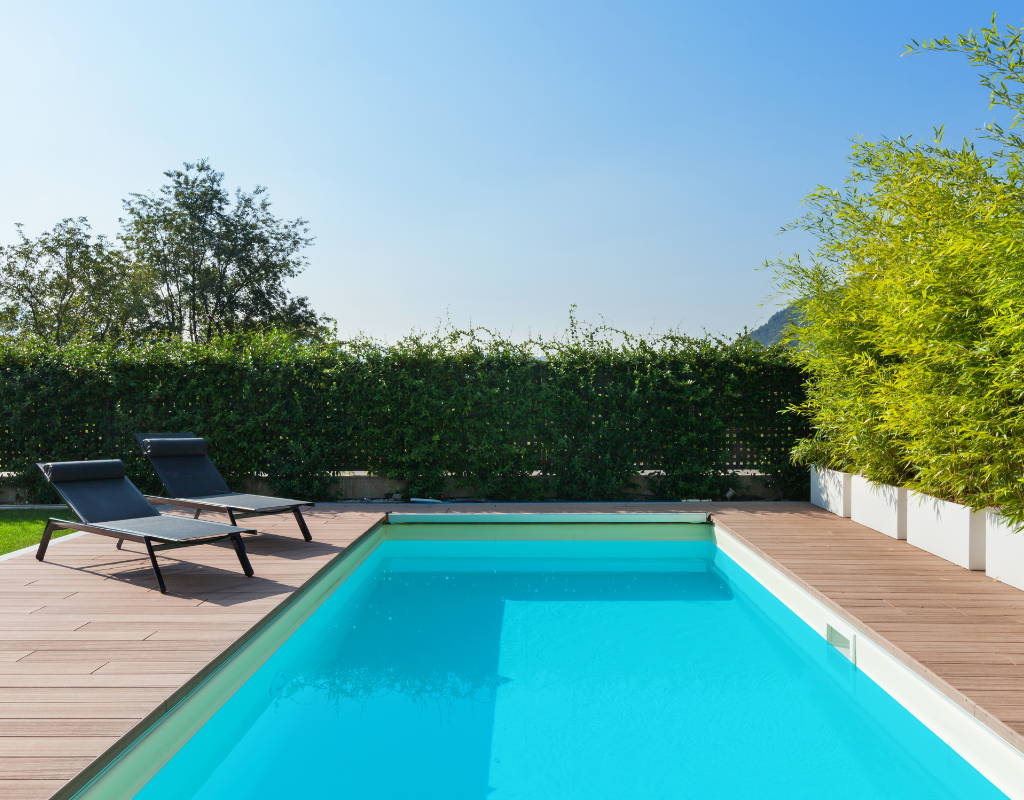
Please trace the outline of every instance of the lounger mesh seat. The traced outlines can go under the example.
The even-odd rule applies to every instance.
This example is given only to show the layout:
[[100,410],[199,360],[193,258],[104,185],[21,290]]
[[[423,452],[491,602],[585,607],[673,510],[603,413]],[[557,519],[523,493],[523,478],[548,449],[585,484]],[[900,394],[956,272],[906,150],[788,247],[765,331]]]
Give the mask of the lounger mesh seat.
[[[95,527],[145,536],[169,542],[178,542],[199,537],[223,535],[225,526],[221,523],[165,514],[157,512],[158,516],[110,521],[96,524]],[[239,532],[246,530],[239,528]]]
[[208,446],[205,440],[189,432],[180,433],[138,433],[136,438],[147,458],[156,471],[168,493],[169,498],[147,497],[152,503],[162,503],[195,509],[197,519],[202,510],[225,511],[233,524],[238,516],[258,515],[291,512],[294,516],[304,539],[310,542],[312,538],[301,512],[301,507],[312,507],[314,503],[291,499],[232,492],[208,456]]
[[123,463],[119,460],[90,461],[41,463],[37,465],[51,485],[79,518],[81,522],[52,518],[48,520],[36,556],[37,560],[43,561],[53,531],[65,529],[89,532],[118,538],[118,549],[125,540],[143,543],[147,550],[161,593],[166,593],[166,586],[156,558],[156,551],[230,540],[245,575],[250,578],[253,574],[240,534],[255,531],[234,526],[159,513],[126,476]]

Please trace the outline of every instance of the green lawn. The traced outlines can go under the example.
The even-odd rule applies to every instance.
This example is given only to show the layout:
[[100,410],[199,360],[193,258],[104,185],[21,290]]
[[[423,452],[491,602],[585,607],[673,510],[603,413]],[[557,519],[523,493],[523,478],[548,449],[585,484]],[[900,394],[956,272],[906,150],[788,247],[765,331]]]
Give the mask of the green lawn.
[[[0,555],[39,543],[44,529],[46,520],[51,517],[74,520],[78,518],[65,506],[64,508],[11,510],[0,510]],[[54,532],[54,538],[73,532],[65,530]]]

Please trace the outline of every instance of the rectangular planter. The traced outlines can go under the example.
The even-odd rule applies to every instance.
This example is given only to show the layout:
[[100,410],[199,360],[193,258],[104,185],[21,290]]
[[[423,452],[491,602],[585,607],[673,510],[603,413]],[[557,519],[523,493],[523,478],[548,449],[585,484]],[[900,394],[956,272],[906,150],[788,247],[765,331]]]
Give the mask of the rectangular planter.
[[872,483],[862,476],[854,475],[851,480],[851,516],[852,520],[896,539],[907,539],[907,490],[883,484]]
[[925,494],[910,491],[907,500],[907,540],[909,544],[936,555],[962,567],[973,570],[986,570],[986,512],[973,512],[969,507],[935,498]]
[[1024,591],[1024,528],[1016,528],[1008,524],[1000,514],[989,511],[987,515],[985,542],[986,554],[986,576],[1020,589]]
[[811,503],[841,517],[851,517],[851,473],[843,472],[811,466],[810,478],[811,484]]

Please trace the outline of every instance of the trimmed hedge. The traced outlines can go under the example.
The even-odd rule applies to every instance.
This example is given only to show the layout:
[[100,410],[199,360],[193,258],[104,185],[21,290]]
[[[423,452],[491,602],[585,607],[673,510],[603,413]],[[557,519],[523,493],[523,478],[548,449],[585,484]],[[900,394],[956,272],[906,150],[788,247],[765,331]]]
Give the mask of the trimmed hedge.
[[25,499],[51,499],[32,464],[38,461],[121,457],[139,488],[159,494],[161,488],[131,436],[140,431],[192,430],[209,440],[214,460],[229,482],[266,473],[275,493],[328,500],[337,471],[360,470],[406,482],[411,496],[440,496],[451,477],[495,500],[538,499],[542,490],[569,500],[616,500],[624,497],[631,479],[643,471],[662,471],[651,483],[659,497],[721,497],[736,481],[728,473],[738,450],[750,450],[744,467],[760,469],[772,486],[794,499],[808,495],[807,469],[791,466],[787,452],[808,431],[800,417],[780,412],[803,401],[802,374],[781,348],[764,348],[742,336],[731,342],[674,336],[651,340],[626,336],[615,343],[574,327],[564,341],[519,344],[463,332],[414,336],[390,347],[371,340],[323,344],[299,343],[282,334],[233,336],[202,345],[162,339],[119,348],[81,342],[54,350],[29,341],[0,343],[0,417],[4,425],[0,469],[11,473]]

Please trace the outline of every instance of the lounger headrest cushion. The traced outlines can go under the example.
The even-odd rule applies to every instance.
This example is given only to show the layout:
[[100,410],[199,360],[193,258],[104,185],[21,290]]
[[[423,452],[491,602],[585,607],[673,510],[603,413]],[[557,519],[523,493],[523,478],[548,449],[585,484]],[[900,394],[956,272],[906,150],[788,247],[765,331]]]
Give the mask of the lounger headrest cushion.
[[120,479],[125,477],[125,470],[122,460],[91,460],[87,461],[56,462],[44,464],[43,469],[44,474],[50,483],[98,480]]
[[195,437],[197,438],[185,438],[145,439],[143,445],[145,453],[152,457],[204,456],[208,453],[206,439]]

